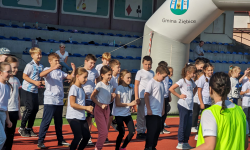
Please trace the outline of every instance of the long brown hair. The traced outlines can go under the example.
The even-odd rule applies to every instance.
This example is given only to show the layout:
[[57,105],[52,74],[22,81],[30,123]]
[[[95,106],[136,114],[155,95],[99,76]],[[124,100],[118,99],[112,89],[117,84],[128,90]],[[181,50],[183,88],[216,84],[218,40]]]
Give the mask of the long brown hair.
[[[195,65],[188,63],[186,64],[185,65],[185,66],[182,70],[182,71],[181,75],[184,80],[185,83],[185,77],[187,76],[187,72],[192,72],[192,70],[195,74],[197,70],[195,66]],[[191,81],[193,82],[192,78]]]
[[[4,67],[8,65],[11,67],[11,65],[7,62],[0,62],[0,71],[3,72],[4,71]],[[12,91],[13,89],[13,88],[11,84],[10,84],[8,80],[7,79],[6,83],[11,89]]]
[[[118,79],[118,85],[123,85],[121,84],[125,81],[123,81],[125,75],[129,73],[132,73],[125,69],[121,71]],[[131,88],[129,85],[127,86],[130,88]]]
[[5,60],[5,62],[10,63],[8,64],[12,63],[19,62],[18,58],[17,58],[13,56],[8,56]]
[[101,76],[103,73],[103,75],[109,72],[110,70],[112,73],[112,70],[110,66],[104,65],[101,69],[100,71],[101,80],[103,80],[103,77]]
[[[75,75],[72,79],[70,83],[70,87],[74,84],[75,84],[76,80],[76,75],[82,75],[83,73],[87,73],[88,75],[88,72],[85,68],[81,67],[80,67],[76,69],[75,74]],[[70,89],[71,88],[69,88],[69,89]]]
[[204,75],[206,79],[206,82],[208,82],[208,80],[205,73],[205,70],[210,67],[214,68],[214,66],[210,63],[209,62],[205,64],[204,67]]

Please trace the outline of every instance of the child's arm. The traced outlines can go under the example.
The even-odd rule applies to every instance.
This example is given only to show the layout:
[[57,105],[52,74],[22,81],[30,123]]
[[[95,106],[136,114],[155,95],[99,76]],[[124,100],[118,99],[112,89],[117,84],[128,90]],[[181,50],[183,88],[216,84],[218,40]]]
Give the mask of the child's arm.
[[99,102],[98,101],[96,98],[96,96],[99,92],[96,88],[91,95],[91,97],[90,97],[93,102],[97,105],[103,109],[107,108],[107,104],[103,104]]
[[30,83],[35,84],[33,85],[40,86],[42,83],[42,81],[36,81],[31,79],[27,74],[23,73],[23,79]]
[[130,103],[121,103],[120,98],[120,94],[116,94],[115,103],[117,107],[122,107],[133,106],[137,104],[136,101],[137,100],[135,100]]
[[46,70],[41,72],[40,75],[41,78],[44,77],[52,71],[60,68],[60,66],[62,65],[59,64],[55,65],[55,66],[50,68]]
[[239,83],[243,83],[242,82],[244,78],[250,70],[246,69],[248,70],[245,70],[244,75],[239,79]]
[[11,128],[12,127],[12,123],[9,118],[9,114],[7,110],[6,113],[6,123],[8,128]]
[[22,119],[20,106],[20,96],[18,96],[19,106],[18,105],[19,109],[19,120],[21,120]]
[[245,90],[247,91],[242,91],[241,90],[240,95],[243,95],[247,93],[250,93],[250,89]]
[[70,106],[75,109],[81,110],[85,110],[91,113],[93,112],[93,106],[83,106],[76,103],[76,96],[71,95],[70,98]]
[[[192,150],[214,150],[216,145],[216,137],[214,136],[206,136],[205,138],[204,136],[205,143],[203,144],[198,147],[197,147]],[[248,140],[248,137],[247,138]]]
[[171,102],[172,101],[171,92],[169,92],[169,102]]
[[116,95],[113,91],[113,93],[111,93],[111,102],[113,102],[116,97]]
[[136,80],[135,81],[134,88],[135,100],[139,99],[139,87],[140,81]]
[[146,92],[145,91],[144,97],[145,103],[147,110],[147,115],[152,115],[152,112],[149,101],[149,96],[150,94]]
[[195,95],[197,91],[198,87],[197,89],[197,85],[193,90],[193,95]]
[[166,110],[165,105],[165,98],[163,101],[163,105],[162,116],[165,114],[165,108]]
[[175,89],[179,87],[179,85],[177,84],[175,84],[171,86],[169,90],[170,92],[176,96],[181,99],[185,99],[186,97],[186,95],[182,94],[181,95],[176,92]]
[[73,70],[72,71],[71,75],[67,75],[66,79],[70,80],[75,76],[75,72],[76,68],[74,63],[71,63],[71,66]]
[[200,103],[200,107],[201,109],[205,109],[205,106],[203,102],[202,95],[202,88],[198,87],[198,96]]

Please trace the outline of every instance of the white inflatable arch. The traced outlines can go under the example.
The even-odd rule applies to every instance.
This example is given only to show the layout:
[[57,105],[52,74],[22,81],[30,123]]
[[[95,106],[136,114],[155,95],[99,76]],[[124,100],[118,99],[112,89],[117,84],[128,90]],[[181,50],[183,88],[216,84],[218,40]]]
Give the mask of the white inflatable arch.
[[[166,0],[162,5],[149,19],[146,23],[144,29],[144,35],[148,35],[152,30],[154,34],[153,34],[151,50],[151,56],[153,60],[152,70],[155,71],[159,62],[163,60],[167,62],[170,66],[174,68],[173,84],[174,83],[181,78],[181,70],[188,61],[189,57],[190,42],[194,39],[205,29],[217,18],[226,10],[235,11],[250,11],[250,0]],[[145,36],[143,40],[142,57],[149,54],[149,46],[150,36]],[[171,109],[170,113],[178,114],[177,105],[178,98],[172,95]]]

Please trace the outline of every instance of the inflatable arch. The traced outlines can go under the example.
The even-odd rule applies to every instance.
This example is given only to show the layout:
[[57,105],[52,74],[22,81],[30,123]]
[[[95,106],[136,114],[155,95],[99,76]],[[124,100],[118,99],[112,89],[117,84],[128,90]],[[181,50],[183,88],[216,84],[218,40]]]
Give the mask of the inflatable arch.
[[[169,66],[173,66],[174,70],[173,82],[175,82],[181,78],[181,70],[188,61],[189,57],[190,42],[194,39],[205,29],[217,18],[225,11],[250,11],[250,0],[166,0],[162,5],[149,19],[146,23],[144,29],[144,35],[148,35],[152,30],[154,34],[153,34],[150,57],[151,56],[153,60],[152,70],[156,70],[158,62],[163,60],[168,62]],[[149,46],[150,36],[145,36],[143,40],[142,57],[149,54]],[[178,98],[172,95],[171,109],[171,113],[178,113],[177,104]]]

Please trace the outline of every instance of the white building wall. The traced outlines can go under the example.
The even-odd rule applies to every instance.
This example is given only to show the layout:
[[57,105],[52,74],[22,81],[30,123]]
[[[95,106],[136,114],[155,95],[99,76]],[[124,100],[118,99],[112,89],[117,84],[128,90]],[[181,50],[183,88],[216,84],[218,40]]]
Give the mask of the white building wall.
[[248,27],[248,23],[250,23],[250,18],[248,13],[235,13],[234,16],[234,28],[247,28]]

